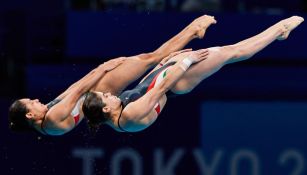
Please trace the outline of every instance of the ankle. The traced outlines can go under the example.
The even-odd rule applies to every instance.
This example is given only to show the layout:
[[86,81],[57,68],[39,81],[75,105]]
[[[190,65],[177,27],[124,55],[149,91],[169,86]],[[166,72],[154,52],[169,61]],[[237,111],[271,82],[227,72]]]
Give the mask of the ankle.
[[199,26],[195,25],[189,25],[185,30],[187,31],[187,35],[193,39],[197,38],[198,36]]

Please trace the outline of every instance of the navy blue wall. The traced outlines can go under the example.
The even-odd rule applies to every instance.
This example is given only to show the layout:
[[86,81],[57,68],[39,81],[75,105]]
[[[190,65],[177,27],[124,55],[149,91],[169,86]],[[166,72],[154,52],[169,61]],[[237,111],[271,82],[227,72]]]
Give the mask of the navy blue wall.
[[[201,13],[187,15],[182,13],[151,13],[147,14],[127,13],[119,13],[94,12],[90,13],[82,12],[72,12],[67,15],[67,56],[91,56],[95,57],[121,55],[132,55],[144,52],[148,52],[154,50],[162,43],[181,30],[196,17],[202,15]],[[215,15],[218,23],[210,28],[207,33],[205,39],[191,44],[195,49],[209,47],[231,44],[252,36],[262,31],[271,25],[286,17],[290,17],[290,14],[284,15],[273,15],[247,14],[243,15],[230,13],[231,14]],[[293,34],[286,43],[277,43],[273,45],[268,49],[261,53],[261,57],[267,57],[276,59],[283,58],[289,58],[300,59],[305,58],[307,54],[304,50],[306,45],[306,35],[307,26],[302,24]]]
[[[264,175],[275,174],[281,175],[294,174],[305,174],[306,160],[306,142],[305,135],[307,131],[305,126],[307,113],[306,102],[286,101],[278,101],[207,101],[202,104],[201,129],[201,141],[203,150],[211,168],[216,175],[228,174],[236,172],[243,174],[260,174]],[[212,165],[215,160],[215,167]]]

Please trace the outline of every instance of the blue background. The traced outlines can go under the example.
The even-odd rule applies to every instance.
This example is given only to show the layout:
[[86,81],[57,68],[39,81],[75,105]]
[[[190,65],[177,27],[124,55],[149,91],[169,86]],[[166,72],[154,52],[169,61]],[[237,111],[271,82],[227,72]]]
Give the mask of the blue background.
[[[1,69],[0,106],[1,123],[0,130],[0,148],[1,174],[45,174],[104,174],[139,174],[154,175],[173,174],[166,171],[168,166],[176,174],[206,174],[219,175],[253,174],[270,175],[306,174],[306,159],[307,145],[306,141],[307,107],[307,54],[306,50],[307,28],[305,23],[292,32],[288,40],[274,43],[251,59],[244,62],[228,65],[202,83],[190,94],[170,99],[158,120],[150,128],[138,133],[117,133],[105,126],[94,136],[89,133],[85,122],[66,135],[58,137],[47,137],[35,134],[14,134],[8,129],[7,110],[13,99],[24,97],[39,98],[44,102],[48,102],[70,85],[96,66],[106,60],[120,56],[128,56],[152,51],[181,30],[195,18],[207,12],[184,13],[173,10],[161,12],[153,11],[138,12],[123,10],[112,10],[98,11],[69,9],[62,1],[44,2],[14,0],[0,5],[0,65]],[[278,4],[284,9],[290,8],[278,13],[254,13],[248,9],[254,4],[243,1],[247,4],[245,12],[237,12],[232,9],[210,13],[216,16],[218,23],[210,28],[203,40],[194,40],[186,48],[192,47],[195,49],[232,44],[258,33],[281,19],[296,14],[306,17],[306,13],[298,8],[297,1],[286,2],[260,1],[260,5],[269,7]],[[88,156],[93,155],[94,161],[87,166],[77,152]],[[121,155],[124,160],[117,165],[116,161]]]

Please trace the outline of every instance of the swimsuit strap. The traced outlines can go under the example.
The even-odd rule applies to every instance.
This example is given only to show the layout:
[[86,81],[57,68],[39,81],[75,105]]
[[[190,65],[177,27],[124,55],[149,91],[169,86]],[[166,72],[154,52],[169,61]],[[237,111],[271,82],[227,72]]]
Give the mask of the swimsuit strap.
[[120,126],[120,120],[122,113],[124,109],[123,103],[121,101],[122,105],[121,103],[122,107],[117,123],[119,128],[119,129],[123,131],[124,132],[129,132],[127,131]]
[[45,135],[49,135],[45,129],[44,129],[43,125],[46,118],[46,114],[45,114],[42,120],[40,127],[43,132]]

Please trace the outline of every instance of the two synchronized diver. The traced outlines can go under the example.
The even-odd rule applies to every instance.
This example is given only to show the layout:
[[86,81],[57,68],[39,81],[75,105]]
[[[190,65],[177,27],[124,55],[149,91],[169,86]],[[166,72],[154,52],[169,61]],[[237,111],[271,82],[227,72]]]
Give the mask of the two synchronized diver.
[[[221,46],[197,50],[188,49],[182,50],[190,41],[196,38],[203,38],[207,30],[212,24],[216,24],[215,18],[211,16],[205,15],[196,19],[175,36],[166,42],[156,50],[150,53],[145,53],[129,57],[122,57],[113,59],[100,65],[74,84],[48,104],[43,104],[37,99],[33,99],[25,98],[17,100],[10,106],[9,113],[9,125],[12,130],[21,132],[30,131],[36,131],[45,135],[62,135],[70,131],[74,128],[86,117],[90,128],[98,128],[103,124],[108,125],[118,132],[137,132],[145,129],[155,122],[163,108],[165,107],[169,94],[185,94],[190,92],[200,83],[205,79],[215,73],[225,65],[249,59],[255,54],[276,40],[285,40],[289,36],[290,32],[304,21],[303,17],[295,16],[280,21],[257,35],[232,45]],[[124,90],[127,86],[145,74],[150,69],[154,69],[148,73],[136,87],[130,90]]]

